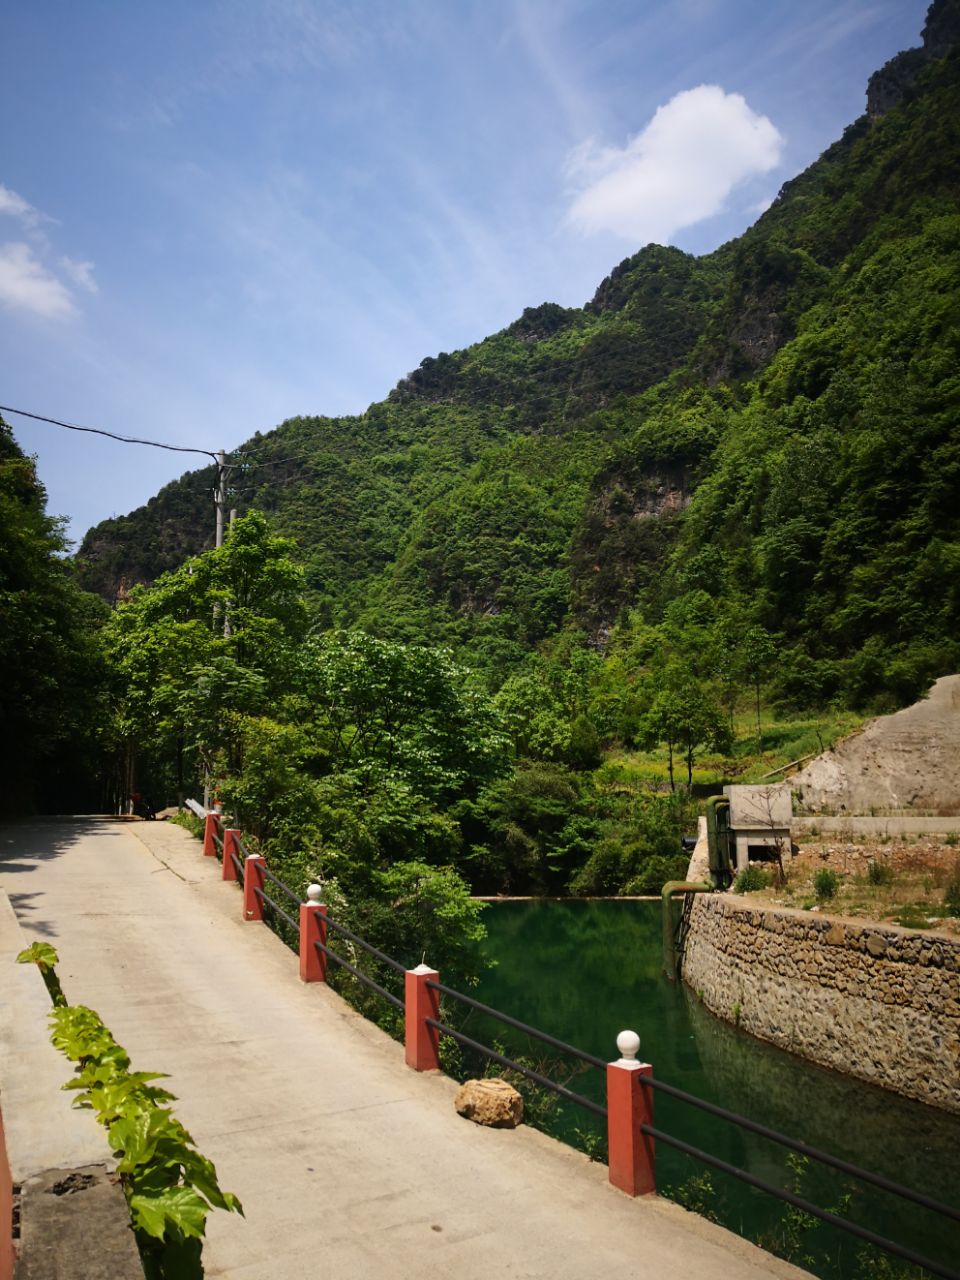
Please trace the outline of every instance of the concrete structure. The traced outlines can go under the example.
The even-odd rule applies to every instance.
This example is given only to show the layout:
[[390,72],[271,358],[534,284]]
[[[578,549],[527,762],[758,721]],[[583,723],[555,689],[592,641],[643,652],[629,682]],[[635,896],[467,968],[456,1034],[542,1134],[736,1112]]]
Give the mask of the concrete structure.
[[792,808],[790,784],[785,783],[766,785],[725,785],[722,792],[730,801],[729,820],[733,847],[730,851],[736,872],[744,869],[750,860],[781,857],[791,849],[791,828]]
[[27,933],[54,941],[61,953],[61,977],[67,998],[94,1006],[132,1056],[134,1069],[169,1071],[176,1112],[204,1152],[216,1162],[222,1185],[241,1196],[247,1216],[212,1214],[204,1257],[208,1276],[247,1280],[297,1280],[323,1273],[379,1280],[484,1280],[504,1275],[580,1280],[639,1273],[651,1280],[752,1280],[805,1275],[719,1227],[656,1197],[632,1200],[608,1185],[606,1168],[523,1125],[515,1131],[478,1127],[457,1116],[453,1103],[458,1085],[438,1073],[417,1073],[404,1065],[404,1049],[356,1014],[322,983],[300,983],[296,958],[265,926],[241,920],[241,895],[187,833],[166,823],[123,824],[87,820],[6,828],[0,834],[0,885],[7,886]]

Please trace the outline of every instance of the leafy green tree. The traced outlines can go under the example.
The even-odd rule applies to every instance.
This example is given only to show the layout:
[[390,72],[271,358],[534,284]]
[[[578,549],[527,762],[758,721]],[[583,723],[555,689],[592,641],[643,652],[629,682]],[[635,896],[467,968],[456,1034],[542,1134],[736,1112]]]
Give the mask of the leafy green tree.
[[515,772],[489,786],[480,798],[477,810],[487,829],[494,854],[487,862],[488,870],[498,876],[497,891],[531,889],[540,893],[550,886],[559,887],[569,873],[571,861],[579,861],[586,855],[577,821],[581,816],[581,787],[575,775],[563,765],[540,762],[523,762]]
[[507,744],[500,717],[487,696],[446,651],[377,639],[359,631],[337,631],[309,639],[300,650],[297,673],[298,717],[315,722],[322,733],[335,771],[352,773],[359,779],[371,779],[386,773],[405,779],[418,795],[440,801],[473,790],[508,767]]
[[107,611],[102,602],[75,586],[71,564],[64,557],[67,546],[61,523],[45,514],[45,493],[37,479],[33,462],[22,454],[5,423],[0,419],[0,708],[0,812],[26,812],[38,803],[66,808],[100,803],[98,794],[81,791],[85,774],[95,767],[102,712],[103,671],[97,636]]
[[116,609],[104,634],[114,682],[117,731],[126,755],[127,787],[133,787],[133,755],[139,746],[175,759],[176,786],[181,798],[185,787],[185,755],[194,755],[208,774],[222,764],[237,766],[238,741],[230,729],[239,713],[257,714],[285,693],[294,665],[297,645],[306,631],[307,613],[301,596],[302,570],[292,561],[292,544],[271,534],[262,515],[254,513],[235,521],[224,545],[161,577],[152,588],[138,588]]
[[675,663],[667,667],[659,678],[657,691],[646,718],[645,729],[647,740],[652,743],[664,742],[668,750],[668,764],[671,789],[675,791],[674,754],[681,751],[686,759],[688,787],[692,786],[692,772],[696,749],[701,748],[725,750],[730,742],[729,725],[718,702],[686,669]]
[[761,626],[754,625],[746,630],[740,641],[737,665],[744,676],[750,680],[755,694],[755,704],[758,754],[763,751],[761,720],[761,689],[764,678],[770,674],[776,664],[778,651],[774,637]]

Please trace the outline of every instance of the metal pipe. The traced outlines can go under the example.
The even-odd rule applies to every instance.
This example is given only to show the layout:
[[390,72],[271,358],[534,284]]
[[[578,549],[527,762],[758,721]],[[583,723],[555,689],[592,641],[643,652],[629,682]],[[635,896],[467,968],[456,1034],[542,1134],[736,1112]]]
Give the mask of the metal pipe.
[[712,892],[714,887],[710,882],[692,882],[670,881],[665,884],[661,892],[662,908],[663,968],[665,974],[670,981],[678,980],[671,902],[673,895],[681,893],[689,893]]

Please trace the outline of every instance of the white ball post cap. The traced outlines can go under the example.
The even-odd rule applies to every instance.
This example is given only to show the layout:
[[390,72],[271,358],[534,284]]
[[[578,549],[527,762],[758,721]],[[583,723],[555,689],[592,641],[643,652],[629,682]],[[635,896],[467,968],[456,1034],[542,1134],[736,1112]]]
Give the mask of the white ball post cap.
[[321,904],[323,893],[322,887],[315,883],[311,883],[306,890],[306,895],[309,903],[315,905]]
[[637,1057],[640,1046],[640,1036],[632,1030],[624,1030],[619,1033],[616,1040],[617,1047],[621,1055],[618,1065],[634,1068],[639,1068]]

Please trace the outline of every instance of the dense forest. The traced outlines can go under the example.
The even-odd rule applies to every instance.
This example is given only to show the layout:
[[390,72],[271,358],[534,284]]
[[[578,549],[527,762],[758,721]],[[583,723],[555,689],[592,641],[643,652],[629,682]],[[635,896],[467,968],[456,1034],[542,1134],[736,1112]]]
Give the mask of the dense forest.
[[960,97],[957,0],[936,0],[920,48],[900,55],[871,79],[867,112],[740,238],[701,258],[652,244],[619,264],[580,310],[544,303],[470,349],[429,358],[359,418],[296,418],[250,440],[229,459],[230,504],[242,512],[221,549],[210,549],[213,470],[190,472],[131,515],[98,525],[68,564],[28,462],[0,435],[0,518],[18,533],[0,552],[14,675],[2,707],[24,742],[9,765],[7,807],[52,803],[47,785],[27,796],[27,778],[60,777],[69,747],[118,802],[135,787],[164,804],[214,778],[224,802],[297,883],[318,876],[353,904],[417,903],[428,885],[435,918],[473,926],[465,891],[650,893],[684,869],[678,837],[695,816],[697,788],[770,768],[769,747],[801,749],[774,721],[886,710],[913,698],[960,661],[960,380],[958,376]]

